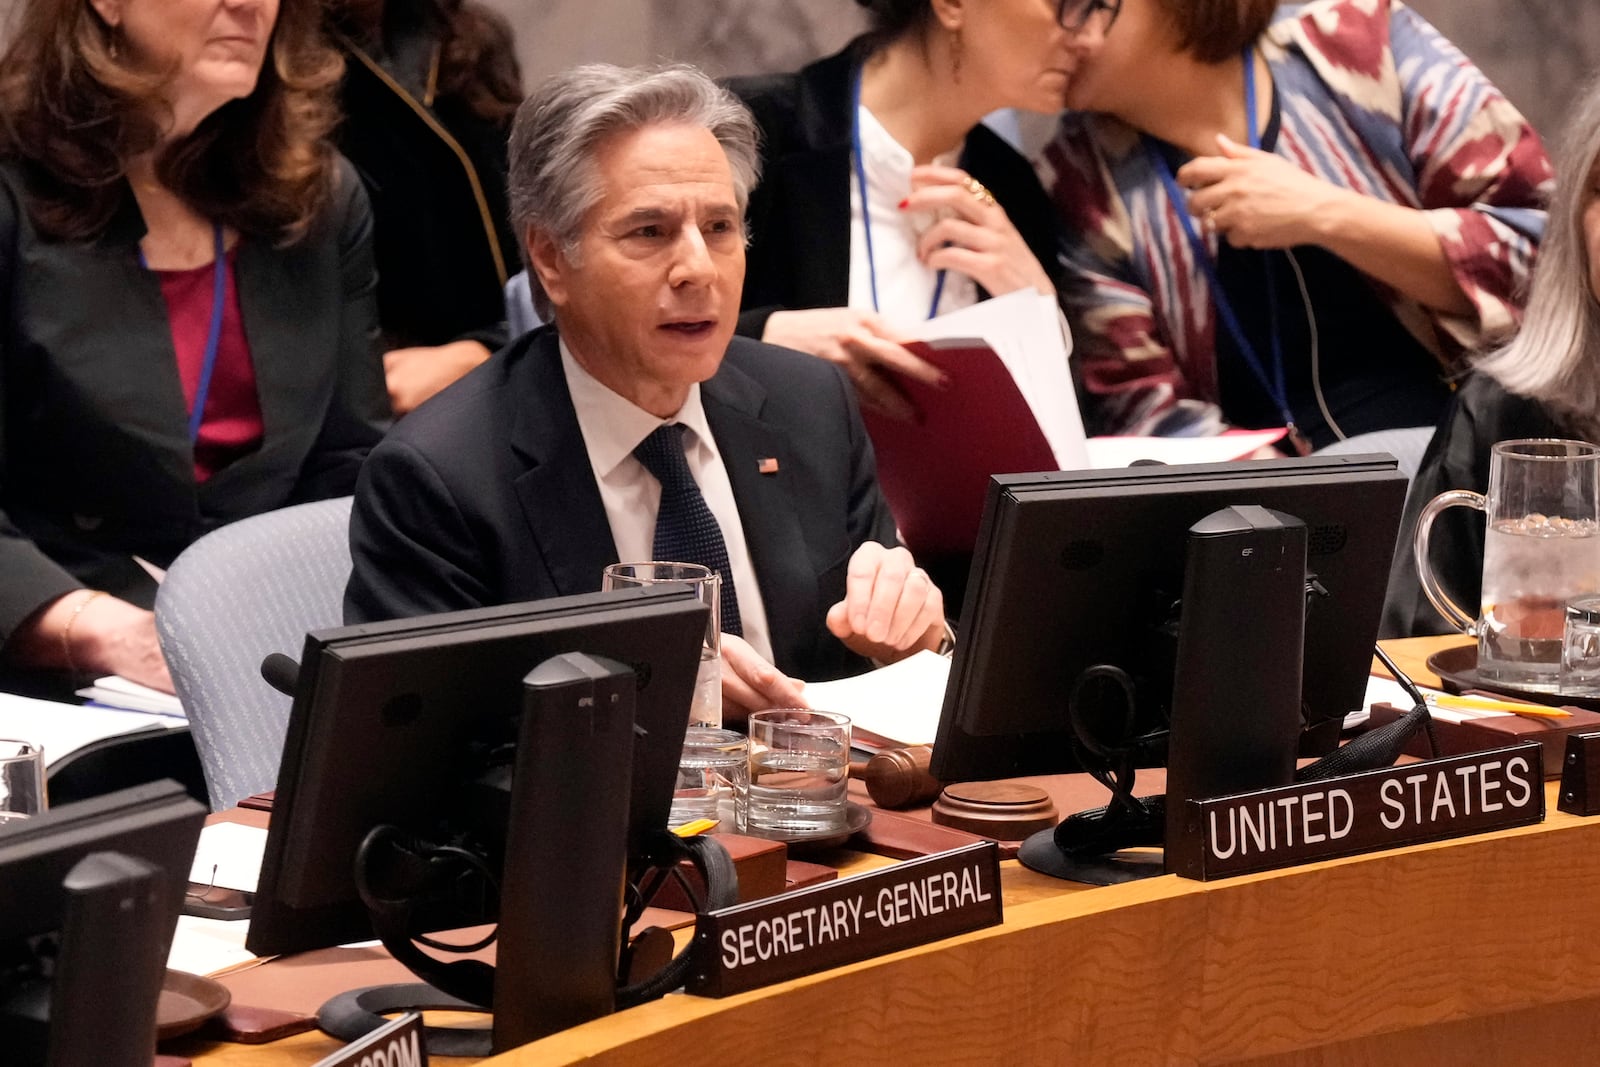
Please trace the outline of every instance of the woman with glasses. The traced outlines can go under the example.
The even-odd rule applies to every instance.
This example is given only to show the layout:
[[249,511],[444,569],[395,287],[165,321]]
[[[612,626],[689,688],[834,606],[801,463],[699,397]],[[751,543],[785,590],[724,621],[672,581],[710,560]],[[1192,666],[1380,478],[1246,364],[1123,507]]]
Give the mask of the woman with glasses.
[[1475,67],[1400,0],[1321,0],[1277,9],[1276,0],[1127,0],[1115,33],[1079,70],[1068,91],[1069,114],[1040,164],[1068,235],[1063,303],[1072,324],[1092,432],[1212,434],[1228,426],[1291,426],[1284,446],[1302,452],[1363,431],[1434,423],[1449,398],[1447,376],[1461,355],[1514,328],[1544,223],[1550,166],[1536,133]]
[[762,182],[752,194],[748,213],[749,247],[740,332],[826,358],[844,367],[865,403],[889,414],[907,414],[905,402],[889,380],[888,371],[933,377],[932,369],[899,346],[902,330],[920,320],[1026,287],[1054,295],[1057,239],[1052,209],[1028,162],[979,121],[992,110],[1014,108],[1053,114],[1062,107],[1070,80],[1084,53],[1096,46],[1116,12],[1102,0],[858,0],[869,11],[872,29],[841,52],[794,73],[734,80],[729,87],[750,105],[762,130]]

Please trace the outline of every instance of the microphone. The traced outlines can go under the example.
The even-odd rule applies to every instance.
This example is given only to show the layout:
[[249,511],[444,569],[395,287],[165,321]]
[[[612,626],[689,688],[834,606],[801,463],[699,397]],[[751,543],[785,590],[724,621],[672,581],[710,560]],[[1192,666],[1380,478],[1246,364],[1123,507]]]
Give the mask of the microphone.
[[284,654],[275,652],[267,655],[263,660],[260,667],[261,676],[273,689],[287,696],[294,697],[300,670],[299,662]]

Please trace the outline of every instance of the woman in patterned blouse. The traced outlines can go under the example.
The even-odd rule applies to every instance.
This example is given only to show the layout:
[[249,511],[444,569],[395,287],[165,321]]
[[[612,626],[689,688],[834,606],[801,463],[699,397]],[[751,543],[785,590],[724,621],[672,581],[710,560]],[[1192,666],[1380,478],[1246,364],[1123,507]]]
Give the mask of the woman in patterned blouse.
[[1289,443],[1302,452],[1356,432],[1434,423],[1449,397],[1448,376],[1461,355],[1514,328],[1544,223],[1551,167],[1536,133],[1477,69],[1400,0],[1320,0],[1276,9],[1274,0],[1127,0],[1116,32],[1081,67],[1068,92],[1069,113],[1040,165],[1065,220],[1067,275],[1062,287],[1095,431],[1198,435],[1236,426],[1290,425]]

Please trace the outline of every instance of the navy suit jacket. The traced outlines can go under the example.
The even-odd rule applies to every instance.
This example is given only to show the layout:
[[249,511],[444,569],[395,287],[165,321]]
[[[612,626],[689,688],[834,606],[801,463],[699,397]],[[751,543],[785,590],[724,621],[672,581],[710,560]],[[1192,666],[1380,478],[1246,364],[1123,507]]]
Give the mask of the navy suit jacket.
[[[560,362],[556,330],[547,326],[525,336],[408,417],[373,451],[360,476],[350,536],[354,566],[344,605],[347,622],[361,622],[596,591],[605,566],[619,561]],[[825,361],[735,337],[718,372],[700,388],[706,416],[728,472],[767,613],[777,667],[792,675],[813,679],[838,677],[865,665],[823,626],[826,610],[844,596],[848,559],[865,540],[896,544],[893,521],[877,482],[872,450],[847,380]],[[776,473],[761,473],[764,459],[777,459]]]

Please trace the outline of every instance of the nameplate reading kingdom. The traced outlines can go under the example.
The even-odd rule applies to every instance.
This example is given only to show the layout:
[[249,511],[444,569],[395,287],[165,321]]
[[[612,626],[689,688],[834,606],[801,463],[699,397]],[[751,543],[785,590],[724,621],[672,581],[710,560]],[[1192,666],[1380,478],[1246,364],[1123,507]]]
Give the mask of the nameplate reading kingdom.
[[998,847],[994,842],[984,842],[699,916],[695,938],[696,964],[687,985],[688,993],[720,997],[997,924],[1002,921]]
[[1226,797],[1187,802],[1180,840],[1168,843],[1168,870],[1185,877],[1206,880],[1286,867],[1302,863],[1538,823],[1543,819],[1545,795],[1540,743],[1529,742],[1510,747],[1399,766]]
[[420,1013],[410,1012],[371,1032],[337,1052],[317,1062],[313,1067],[427,1067],[428,1059],[421,1038],[423,1023]]

